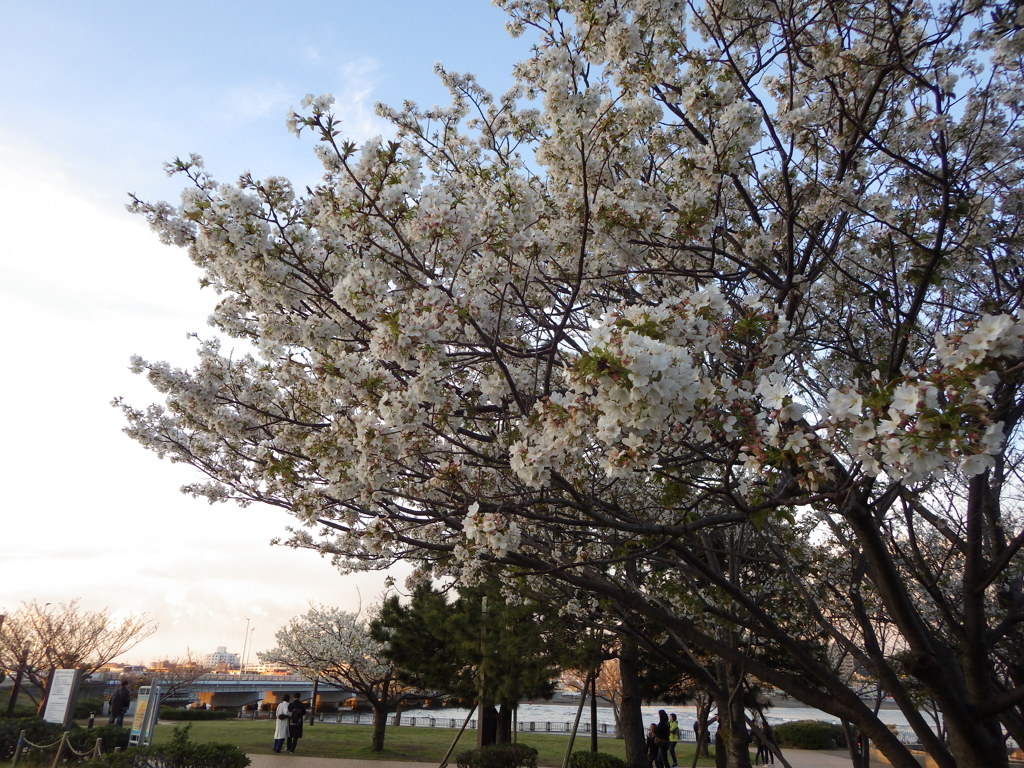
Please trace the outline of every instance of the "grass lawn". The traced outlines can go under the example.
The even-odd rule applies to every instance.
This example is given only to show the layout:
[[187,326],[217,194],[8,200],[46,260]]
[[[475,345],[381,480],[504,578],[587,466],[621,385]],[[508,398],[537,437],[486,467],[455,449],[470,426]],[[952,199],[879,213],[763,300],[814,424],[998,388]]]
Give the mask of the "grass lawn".
[[[456,729],[417,727],[388,727],[383,752],[371,752],[372,726],[318,723],[311,727],[307,723],[297,751],[307,756],[377,760],[410,761],[440,763],[458,732]],[[272,752],[273,720],[191,721],[190,739],[197,742],[217,742],[234,744],[248,753],[267,754]],[[521,733],[518,741],[538,749],[538,766],[561,766],[567,744],[568,735]],[[175,728],[190,724],[162,721],[154,729],[154,743],[170,742]],[[598,750],[624,759],[624,741],[605,737],[598,740]],[[475,747],[475,731],[465,731],[449,762],[454,766],[456,754]],[[680,743],[676,749],[680,766],[690,766],[694,746]],[[573,750],[589,751],[590,745],[589,734],[576,737]],[[701,766],[714,766],[714,759],[700,761]]]

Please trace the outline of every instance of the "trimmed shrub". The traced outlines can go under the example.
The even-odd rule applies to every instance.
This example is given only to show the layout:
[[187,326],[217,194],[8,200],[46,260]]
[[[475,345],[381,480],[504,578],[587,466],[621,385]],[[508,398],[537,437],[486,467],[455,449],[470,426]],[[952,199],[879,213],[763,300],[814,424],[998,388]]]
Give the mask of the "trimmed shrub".
[[523,744],[514,743],[492,745],[461,753],[456,758],[458,768],[536,768],[538,753],[536,749]]
[[[12,759],[20,732],[24,730],[26,740],[34,744],[55,745],[60,741],[63,730],[60,725],[47,723],[37,716],[13,719],[0,718],[0,760],[6,761]],[[92,750],[98,738],[103,738],[102,749],[107,752],[119,747],[124,749],[127,745],[131,729],[105,725],[89,729],[73,723],[68,732],[68,744],[80,754]],[[43,750],[29,748],[18,763],[28,766],[38,764],[49,766],[52,762],[56,746]]]
[[222,710],[192,709],[188,709],[169,707],[160,707],[159,719],[163,720],[174,721],[202,721],[234,719],[237,715],[233,712]]
[[0,719],[0,760],[10,760],[14,753],[19,734],[24,730],[28,741],[38,744],[50,744],[60,739],[63,729],[58,725],[46,723],[39,717],[33,716],[8,719],[6,718]]
[[84,697],[78,699],[75,704],[74,715],[74,719],[83,719],[88,718],[92,713],[98,716],[102,713],[104,701],[102,697]]
[[574,751],[570,756],[569,768],[627,768],[626,763],[621,759],[616,756],[605,753],[584,751]]
[[110,752],[117,748],[123,749],[127,748],[131,731],[130,727],[121,727],[114,725],[105,724],[89,729],[76,725],[69,731],[69,743],[79,754],[93,747],[97,739],[103,739],[101,748],[103,752]]
[[198,744],[190,741],[188,735],[189,726],[174,729],[174,735],[170,744],[130,748],[123,751],[106,754],[99,758],[81,763],[82,768],[246,768],[251,762],[244,752],[234,745],[215,743]]
[[820,750],[845,748],[847,742],[841,725],[820,721],[802,720],[773,726],[773,732],[776,740],[780,747],[788,747],[802,749]]

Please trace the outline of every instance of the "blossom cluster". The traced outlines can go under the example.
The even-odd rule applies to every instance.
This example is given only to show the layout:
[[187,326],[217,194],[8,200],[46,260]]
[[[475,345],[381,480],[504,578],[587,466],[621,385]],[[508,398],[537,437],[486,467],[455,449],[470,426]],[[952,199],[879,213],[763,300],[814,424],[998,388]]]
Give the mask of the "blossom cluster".
[[479,502],[470,505],[462,522],[462,530],[468,542],[481,548],[497,557],[503,557],[510,548],[514,549],[518,546],[520,538],[520,530],[517,523],[500,514],[492,512],[481,512]]

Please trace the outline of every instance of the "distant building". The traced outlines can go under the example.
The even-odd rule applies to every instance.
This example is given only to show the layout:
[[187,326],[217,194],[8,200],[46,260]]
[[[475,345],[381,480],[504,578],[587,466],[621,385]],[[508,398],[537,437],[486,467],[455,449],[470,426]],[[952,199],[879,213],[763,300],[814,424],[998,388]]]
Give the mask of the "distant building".
[[231,653],[227,651],[226,646],[219,646],[214,653],[208,654],[204,657],[204,661],[207,666],[216,669],[223,669],[238,668],[240,665],[240,655],[236,653]]
[[259,662],[246,665],[246,673],[252,673],[266,675],[285,675],[294,674],[293,670],[280,664]]
[[97,681],[110,680],[116,680],[128,677],[143,675],[147,670],[146,666],[125,664],[110,662],[100,667],[92,676],[92,679]]

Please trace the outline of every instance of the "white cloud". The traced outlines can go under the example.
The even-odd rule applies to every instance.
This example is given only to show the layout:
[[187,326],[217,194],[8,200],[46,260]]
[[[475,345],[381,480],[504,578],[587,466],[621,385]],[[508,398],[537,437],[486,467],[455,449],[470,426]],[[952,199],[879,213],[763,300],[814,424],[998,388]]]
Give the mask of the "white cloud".
[[184,253],[160,245],[141,220],[117,208],[102,208],[91,202],[89,189],[76,189],[51,160],[0,142],[0,337],[5,363],[0,388],[5,414],[0,459],[6,479],[3,536],[0,540],[0,583],[5,585],[0,610],[14,610],[21,601],[66,602],[80,597],[84,608],[154,614],[162,629],[127,655],[135,661],[209,651],[218,645],[240,646],[247,616],[261,627],[253,637],[256,650],[271,645],[275,629],[306,609],[309,600],[355,608],[357,583],[366,602],[381,594],[384,576],[343,577],[313,553],[268,545],[292,520],[279,510],[207,504],[181,495],[177,487],[196,478],[188,468],[162,462],[121,434],[120,414],[108,403],[117,394],[144,405],[156,394],[126,369],[132,352],[186,366],[192,357],[186,331],[203,329],[212,297],[197,290],[196,273]]

